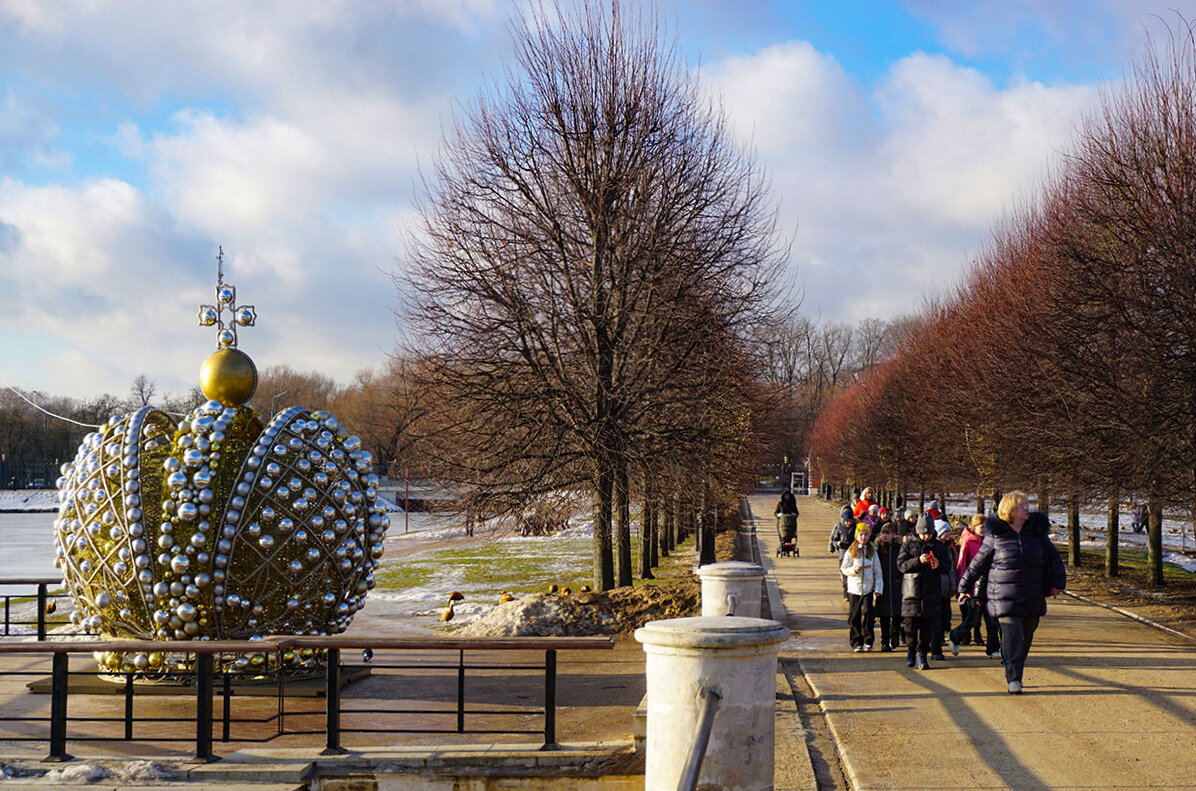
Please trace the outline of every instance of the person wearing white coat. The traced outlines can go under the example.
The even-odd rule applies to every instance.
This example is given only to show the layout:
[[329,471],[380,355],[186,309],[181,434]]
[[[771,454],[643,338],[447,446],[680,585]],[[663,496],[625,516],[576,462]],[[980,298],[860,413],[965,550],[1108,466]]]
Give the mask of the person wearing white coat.
[[854,652],[871,651],[874,643],[874,625],[873,604],[874,594],[883,593],[884,583],[877,548],[870,543],[871,529],[866,523],[859,522],[856,527],[854,541],[844,554],[840,570],[846,580],[849,605],[849,641]]

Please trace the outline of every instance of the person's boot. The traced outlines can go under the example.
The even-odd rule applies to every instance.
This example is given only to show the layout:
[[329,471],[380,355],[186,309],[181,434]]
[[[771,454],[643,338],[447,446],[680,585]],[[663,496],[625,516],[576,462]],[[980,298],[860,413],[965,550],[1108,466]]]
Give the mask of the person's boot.
[[913,645],[910,645],[907,651],[907,666],[911,668],[915,667],[915,649]]
[[930,666],[928,662],[925,654],[920,653],[916,655],[916,669],[922,671],[929,670]]

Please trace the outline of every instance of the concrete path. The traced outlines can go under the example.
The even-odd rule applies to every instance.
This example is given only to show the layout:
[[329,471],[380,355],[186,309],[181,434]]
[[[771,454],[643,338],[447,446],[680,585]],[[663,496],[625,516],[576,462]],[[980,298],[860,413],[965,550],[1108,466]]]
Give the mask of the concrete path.
[[[834,754],[819,742],[815,727],[802,731],[812,759],[791,772],[792,756],[777,760],[777,788],[811,788],[810,771],[817,772],[819,789],[845,784],[854,789],[1047,789],[1196,788],[1196,645],[1108,611],[1065,596],[1052,601],[1037,633],[1025,673],[1025,695],[1008,695],[1000,662],[983,657],[982,648],[969,646],[923,673],[906,667],[903,653],[852,653],[848,646],[846,615],[836,563],[826,546],[838,509],[814,498],[799,498],[799,558],[776,558],[775,495],[750,498],[774,616],[796,632],[781,655],[781,667],[794,677],[794,697],[800,702],[804,691],[826,722]],[[778,750],[782,751],[786,724],[778,720]]]

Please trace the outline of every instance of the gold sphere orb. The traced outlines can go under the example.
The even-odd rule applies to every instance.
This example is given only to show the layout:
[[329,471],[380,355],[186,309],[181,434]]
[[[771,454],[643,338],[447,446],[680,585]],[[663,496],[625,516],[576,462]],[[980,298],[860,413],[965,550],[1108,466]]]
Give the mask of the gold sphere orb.
[[251,359],[243,352],[236,348],[219,349],[209,356],[202,365],[200,375],[200,384],[202,392],[208,399],[216,401],[227,407],[235,407],[244,404],[252,397],[257,385],[257,371]]

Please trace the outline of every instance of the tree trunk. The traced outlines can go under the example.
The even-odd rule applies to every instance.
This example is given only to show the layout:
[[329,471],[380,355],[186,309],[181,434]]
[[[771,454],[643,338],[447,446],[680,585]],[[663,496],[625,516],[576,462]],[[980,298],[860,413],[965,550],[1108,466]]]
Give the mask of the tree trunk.
[[1049,491],[1044,488],[1040,490],[1039,497],[1038,510],[1042,512],[1047,518],[1049,523],[1050,515],[1050,498]]
[[593,535],[592,540],[595,590],[605,591],[614,588],[614,580],[611,527],[613,478],[609,466],[599,460],[594,490],[593,517]]
[[654,579],[651,569],[654,551],[655,533],[653,526],[652,504],[654,496],[650,474],[645,471],[643,482],[643,492],[640,537],[640,579]]
[[659,539],[660,541],[660,557],[664,558],[668,557],[672,548],[671,528],[672,518],[672,498],[663,493],[660,499],[661,518],[660,533]]
[[979,493],[976,498],[976,514],[985,514],[985,497]]
[[715,532],[715,525],[717,506],[707,494],[708,481],[703,478],[702,489],[701,506],[698,527],[698,546],[699,566],[705,565],[715,562],[714,540]]
[[1163,520],[1162,503],[1155,497],[1151,497],[1148,502],[1149,517],[1147,543],[1147,584],[1151,587],[1163,587],[1165,583],[1163,573],[1162,518]]
[[1110,578],[1119,576],[1119,512],[1120,502],[1116,496],[1111,496],[1108,501],[1108,514],[1106,544],[1105,575]]
[[926,496],[924,490],[919,490],[919,497],[918,510],[919,514],[924,513],[926,509]]
[[660,524],[661,510],[658,498],[658,493],[654,486],[653,496],[648,507],[651,518],[651,528],[649,544],[650,554],[650,568],[658,568],[660,564],[660,552],[663,542],[663,537]]
[[632,585],[633,577],[630,526],[630,507],[628,495],[628,474],[626,457],[621,454],[617,457],[615,471],[615,533],[614,537],[618,586],[622,587]]
[[1078,569],[1082,565],[1081,554],[1081,535],[1079,515],[1079,502],[1077,496],[1073,495],[1069,498],[1068,507],[1068,545],[1069,565]]

